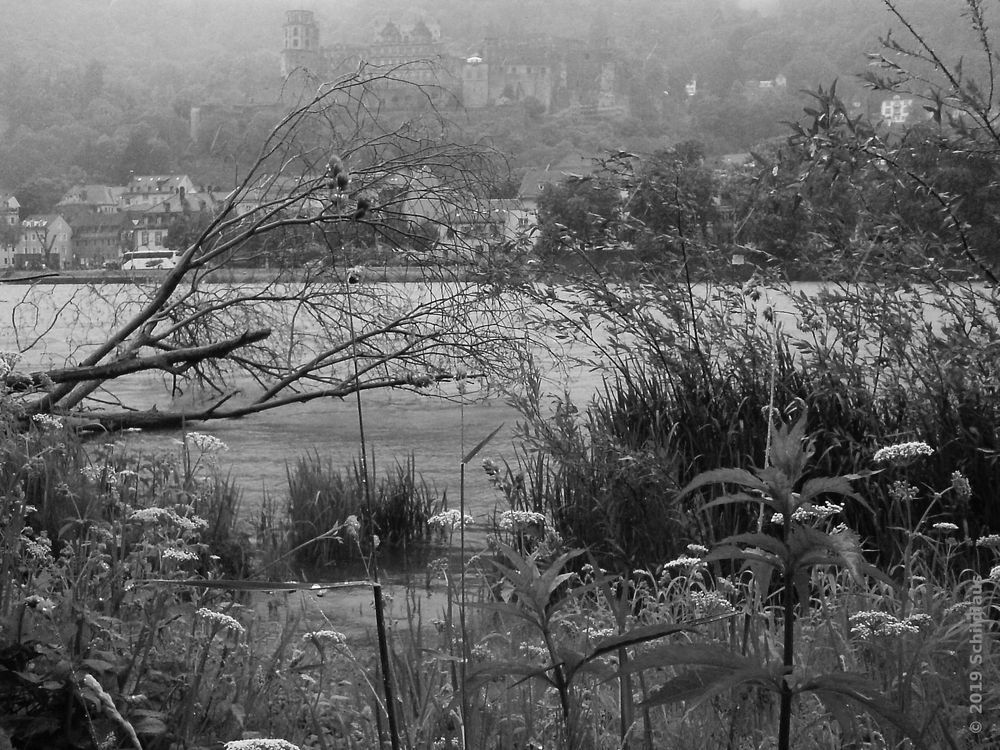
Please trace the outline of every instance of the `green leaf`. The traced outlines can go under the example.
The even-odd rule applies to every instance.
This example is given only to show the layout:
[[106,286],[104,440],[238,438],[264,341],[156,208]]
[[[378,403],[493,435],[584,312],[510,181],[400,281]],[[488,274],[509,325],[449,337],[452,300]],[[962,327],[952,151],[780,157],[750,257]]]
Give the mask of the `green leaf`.
[[845,477],[824,477],[809,479],[803,485],[796,506],[800,506],[824,494],[833,494],[850,498],[863,502],[860,496],[854,492],[849,480]]
[[774,691],[780,691],[780,687],[774,683],[773,678],[767,669],[757,666],[736,670],[713,667],[706,667],[688,670],[653,690],[649,697],[640,704],[645,708],[683,701],[688,701],[688,710],[693,710],[710,698],[744,684],[757,684]]
[[923,738],[923,733],[904,712],[900,711],[896,703],[879,691],[876,685],[861,675],[838,672],[815,676],[797,686],[796,692],[812,691],[826,704],[829,700],[851,699],[890,722],[911,739],[919,749],[928,747]]
[[733,671],[755,667],[755,662],[729,650],[720,644],[683,643],[685,644],[666,644],[656,647],[649,651],[635,656],[620,670],[623,675],[650,669],[658,669],[681,666],[700,666],[724,668]]
[[751,548],[744,548],[733,545],[719,545],[714,548],[706,555],[701,558],[705,563],[717,560],[743,560],[749,563],[760,563],[773,568],[784,569],[784,564],[783,560],[762,550],[758,550]]
[[680,499],[707,485],[724,483],[735,484],[764,492],[768,489],[761,480],[753,474],[743,469],[733,468],[705,471],[693,478],[678,494],[676,499]]
[[781,506],[769,495],[755,496],[740,492],[729,494],[716,498],[701,506],[700,510],[705,511],[717,506],[740,503],[750,503],[763,504],[776,512],[781,512]]
[[502,423],[463,457],[461,463],[468,464],[502,429],[505,423]]
[[762,533],[743,533],[724,538],[718,544],[743,545],[759,548],[772,554],[779,559],[787,559],[789,555],[789,549],[781,540],[773,536]]

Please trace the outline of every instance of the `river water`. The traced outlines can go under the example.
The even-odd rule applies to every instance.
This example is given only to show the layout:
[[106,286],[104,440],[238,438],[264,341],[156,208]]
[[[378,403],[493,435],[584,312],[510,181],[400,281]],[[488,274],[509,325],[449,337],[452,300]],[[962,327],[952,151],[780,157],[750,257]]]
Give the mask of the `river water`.
[[[417,471],[439,494],[447,493],[450,507],[457,507],[461,456],[498,427],[504,427],[468,468],[466,479],[466,504],[478,521],[484,521],[500,499],[481,468],[482,457],[515,462],[514,427],[519,415],[501,396],[462,404],[440,398],[400,391],[367,391],[363,397],[364,430],[370,456],[374,455],[374,476],[379,477],[412,454]],[[286,495],[286,468],[300,456],[315,453],[347,469],[360,453],[360,433],[356,401],[319,400],[235,420],[194,424],[192,429],[218,436],[229,448],[219,456],[220,467],[230,472],[244,492],[244,509],[250,513],[268,496],[282,506]],[[54,285],[32,289],[19,285],[0,285],[0,351],[21,350],[37,336],[43,343],[25,354],[24,366],[61,365],[64,358],[100,340],[122,312],[114,303],[115,293],[108,291],[106,304],[92,301],[81,304],[72,285]],[[543,357],[539,359],[547,373],[547,389],[553,393],[570,392],[580,405],[601,385],[602,372],[576,368],[565,372]],[[123,396],[168,408],[172,400],[162,378],[147,374],[121,379],[114,386]],[[152,451],[177,450],[177,433],[130,434],[127,438],[135,449]],[[758,307],[772,306],[786,331],[794,330],[797,323],[786,298],[759,300]],[[57,313],[67,314],[76,324],[71,335],[56,319]],[[797,287],[809,291],[818,285],[803,284]],[[26,306],[26,296],[34,300]]]
[[[516,462],[513,440],[518,413],[501,395],[462,403],[429,395],[403,391],[366,391],[362,397],[363,424],[370,463],[376,480],[412,455],[417,474],[440,496],[446,493],[449,507],[458,506],[461,457],[500,426],[501,430],[466,469],[465,501],[476,521],[486,521],[500,498],[480,466],[483,458]],[[357,403],[353,397],[346,400],[323,399],[289,406],[236,420],[195,423],[189,429],[217,436],[228,446],[218,457],[218,464],[234,478],[242,490],[244,510],[249,516],[267,496],[282,506],[287,494],[286,468],[299,457],[314,453],[347,470],[360,454],[360,431]],[[108,289],[101,299],[72,285],[29,286],[0,284],[0,351],[25,351],[19,370],[63,365],[66,360],[77,360],[127,313],[118,302],[120,290]],[[155,405],[164,410],[172,407],[169,385],[161,376],[146,373],[124,377],[114,382],[112,390],[125,401],[147,408]],[[151,433],[130,433],[122,436],[132,451],[178,451],[179,431],[160,431]],[[568,388],[584,400],[600,380],[598,374],[578,372],[568,376],[551,368],[548,383],[556,393]]]

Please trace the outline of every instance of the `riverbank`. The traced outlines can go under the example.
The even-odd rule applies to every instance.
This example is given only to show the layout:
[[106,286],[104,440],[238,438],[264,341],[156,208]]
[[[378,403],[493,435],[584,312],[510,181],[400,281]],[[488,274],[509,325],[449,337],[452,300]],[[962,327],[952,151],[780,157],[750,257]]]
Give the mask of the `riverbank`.
[[[41,283],[46,284],[142,284],[158,282],[166,276],[167,270],[122,271],[118,270],[82,270],[74,269],[65,271],[21,272],[9,272],[0,277],[0,283],[11,284]],[[474,266],[456,265],[367,265],[361,267],[366,281],[393,283],[403,283],[423,281],[461,281],[474,279],[483,272]],[[221,283],[264,283],[275,278],[278,270],[265,268],[229,268],[213,272],[210,278]],[[307,276],[315,278],[315,269],[282,269],[282,275],[289,280],[305,280]],[[346,276],[349,269],[339,269]]]

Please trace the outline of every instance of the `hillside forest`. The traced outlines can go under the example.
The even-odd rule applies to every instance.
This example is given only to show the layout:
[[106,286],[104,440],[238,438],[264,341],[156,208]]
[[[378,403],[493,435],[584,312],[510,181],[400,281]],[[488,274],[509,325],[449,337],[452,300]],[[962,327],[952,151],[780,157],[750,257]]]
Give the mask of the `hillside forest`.
[[[873,95],[857,81],[866,57],[891,24],[883,6],[874,0],[774,0],[770,2],[692,0],[475,0],[472,14],[468,0],[438,0],[417,8],[395,0],[346,0],[334,7],[313,3],[323,43],[365,43],[384,19],[423,18],[436,25],[453,54],[471,54],[485,38],[610,39],[623,65],[629,108],[624,116],[587,119],[543,115],[526,105],[497,108],[479,116],[455,117],[458,138],[494,144],[510,161],[511,178],[497,187],[501,198],[513,192],[527,167],[544,167],[572,154],[622,148],[644,154],[696,139],[708,155],[747,151],[768,138],[782,135],[803,110],[803,92],[839,79],[840,95],[865,109],[873,106]],[[5,8],[5,40],[0,46],[0,189],[15,193],[25,215],[49,210],[70,185],[84,183],[121,184],[131,174],[188,173],[198,184],[231,185],[274,118],[233,116],[192,137],[190,114],[193,106],[276,102],[282,95],[279,58],[285,10],[310,5],[289,0],[160,0],[43,0]],[[938,30],[937,46],[949,60],[960,56],[969,40],[947,30],[962,24],[926,23],[946,12],[958,17],[958,5],[942,0],[912,0],[906,10],[917,23]],[[771,80],[782,74],[788,85],[763,97],[748,97],[743,87],[747,81]],[[697,82],[697,94],[686,95],[685,84]]]

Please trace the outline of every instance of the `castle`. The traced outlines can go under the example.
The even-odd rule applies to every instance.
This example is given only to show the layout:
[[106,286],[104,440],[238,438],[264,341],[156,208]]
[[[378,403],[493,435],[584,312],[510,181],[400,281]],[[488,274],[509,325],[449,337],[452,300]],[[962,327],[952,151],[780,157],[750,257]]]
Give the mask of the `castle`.
[[[626,102],[620,56],[606,40],[558,40],[540,36],[519,40],[487,39],[471,54],[458,54],[444,42],[436,26],[421,19],[408,26],[389,21],[382,26],[368,45],[339,44],[321,47],[319,27],[311,10],[291,10],[286,12],[280,70],[285,78],[301,70],[322,77],[333,77],[354,71],[362,61],[380,70],[391,71],[400,84],[387,86],[387,104],[402,109],[412,108],[429,95],[436,106],[456,105],[472,110],[523,103],[533,105],[539,113],[578,110],[585,113],[624,113]],[[428,86],[426,92],[413,91],[412,83]]]

